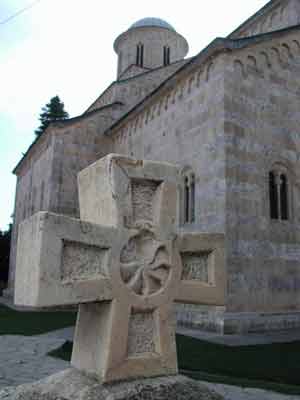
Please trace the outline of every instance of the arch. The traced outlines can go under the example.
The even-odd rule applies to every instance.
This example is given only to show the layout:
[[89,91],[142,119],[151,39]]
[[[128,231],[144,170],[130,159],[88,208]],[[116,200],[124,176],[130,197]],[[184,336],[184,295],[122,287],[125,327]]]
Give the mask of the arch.
[[206,81],[208,82],[210,80],[213,70],[215,66],[215,64],[213,61],[209,63],[207,67],[206,74]]
[[276,23],[276,22],[278,18],[278,14],[276,9],[271,15],[270,20],[271,22],[270,27],[273,27],[274,23]]
[[244,65],[241,60],[236,59],[235,61],[234,59],[234,68],[244,79],[245,75],[245,70]]
[[196,80],[196,84],[197,88],[199,88],[202,75],[203,71],[201,70],[199,71],[198,71]]
[[295,39],[292,41],[293,49],[294,52],[296,56],[297,58],[300,52],[300,42],[298,40]]
[[277,60],[277,61],[281,66],[282,62],[281,55],[279,50],[277,49],[279,48],[273,47],[271,49],[272,54],[274,55]]
[[257,62],[256,58],[252,55],[248,55],[247,57],[248,63],[248,67],[250,67],[250,69],[256,72],[258,71]]
[[267,67],[270,68],[272,67],[272,65],[270,61],[269,55],[266,53],[268,52],[262,51],[261,50],[260,54],[264,60],[264,63],[265,61]]
[[285,43],[283,43],[282,46],[283,50],[284,49],[287,56],[287,58],[292,58],[290,59],[294,58],[289,45]]

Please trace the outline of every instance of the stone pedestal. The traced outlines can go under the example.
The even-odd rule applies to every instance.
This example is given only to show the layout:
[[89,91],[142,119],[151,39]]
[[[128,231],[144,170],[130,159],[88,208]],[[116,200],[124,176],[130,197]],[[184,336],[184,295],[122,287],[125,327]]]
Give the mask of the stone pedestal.
[[200,383],[180,375],[157,378],[145,379],[102,385],[96,377],[89,376],[75,369],[71,368],[42,380],[35,383],[23,385],[16,388],[9,388],[0,390],[0,400],[106,400],[223,400],[222,396],[210,390]]

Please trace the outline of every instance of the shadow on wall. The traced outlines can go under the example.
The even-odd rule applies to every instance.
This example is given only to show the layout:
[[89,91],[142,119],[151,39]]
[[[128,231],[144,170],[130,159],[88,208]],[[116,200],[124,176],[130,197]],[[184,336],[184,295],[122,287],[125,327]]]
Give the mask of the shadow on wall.
[[6,231],[1,231],[0,229],[0,296],[2,295],[2,291],[7,287],[9,268],[9,256],[10,252],[11,232],[12,227],[10,223],[9,229]]

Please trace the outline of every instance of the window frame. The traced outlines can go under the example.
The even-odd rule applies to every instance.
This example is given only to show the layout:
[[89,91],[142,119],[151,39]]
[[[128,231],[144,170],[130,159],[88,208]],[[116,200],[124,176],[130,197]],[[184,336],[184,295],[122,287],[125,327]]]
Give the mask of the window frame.
[[182,178],[181,194],[180,209],[180,225],[193,225],[196,221],[196,180],[194,171],[190,168],[188,168],[183,170],[181,174]]
[[[294,217],[293,206],[293,181],[292,176],[288,167],[281,163],[278,162],[274,164],[269,168],[267,177],[268,177],[267,193],[268,215],[269,220],[273,223],[288,223],[293,222]],[[285,177],[286,181],[286,217],[283,218],[284,211],[282,205],[282,193],[281,188],[282,182],[282,177]],[[271,189],[271,184],[270,179],[272,173],[276,192],[275,194],[276,200],[273,206],[273,211],[275,206],[277,208],[277,212],[273,213],[272,210],[272,201],[270,187]]]
[[164,46],[163,47],[163,65],[166,66],[170,65],[171,61],[170,63],[170,46],[166,45]]
[[144,64],[144,44],[140,42],[136,45],[136,65],[142,68],[143,68]]

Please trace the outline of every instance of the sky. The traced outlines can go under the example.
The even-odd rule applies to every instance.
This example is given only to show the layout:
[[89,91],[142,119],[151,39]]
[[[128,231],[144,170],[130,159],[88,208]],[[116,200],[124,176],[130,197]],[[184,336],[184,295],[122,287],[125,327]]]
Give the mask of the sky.
[[[156,17],[164,19],[186,38],[190,46],[189,56],[195,55],[217,37],[225,37],[238,26],[265,4],[267,0],[223,0],[195,1],[153,0],[149,1],[133,0],[122,1],[76,0],[0,0],[0,229],[7,229],[13,213],[16,180],[12,170],[35,138],[34,131],[39,125],[38,118],[42,108],[54,95],[59,95],[71,117],[82,114],[87,108],[116,77],[116,55],[113,50],[113,41],[120,33],[128,29],[131,24],[144,17]],[[10,16],[33,4],[33,6],[16,17],[4,23]]]

